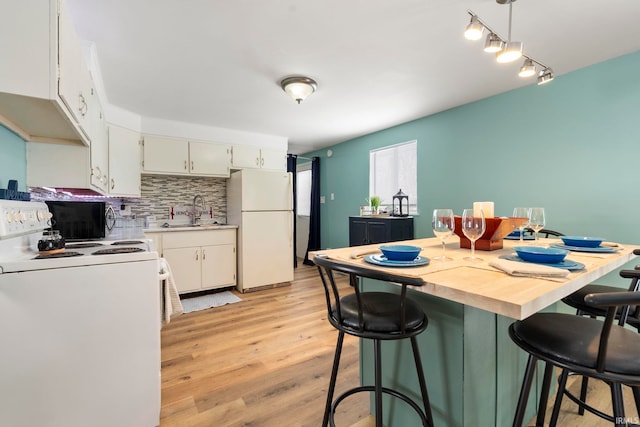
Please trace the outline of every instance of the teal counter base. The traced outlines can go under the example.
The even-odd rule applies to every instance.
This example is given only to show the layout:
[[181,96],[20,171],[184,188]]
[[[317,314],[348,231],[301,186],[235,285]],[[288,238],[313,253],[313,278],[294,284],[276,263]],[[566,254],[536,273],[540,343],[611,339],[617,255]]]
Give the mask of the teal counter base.
[[[428,328],[418,338],[435,425],[443,427],[504,427],[512,425],[519,392],[527,358],[527,354],[512,343],[508,335],[508,327],[515,320],[485,311],[411,290],[410,297],[418,302],[427,314],[429,321]],[[406,393],[417,402],[422,402],[409,340],[382,342],[383,385]],[[420,419],[403,401],[384,397],[384,426],[391,427],[421,426]],[[371,340],[360,340],[361,378],[363,384],[373,384],[373,346]],[[535,416],[543,368],[540,364],[536,381],[532,388],[525,418],[526,422]],[[399,292],[398,286],[365,279],[364,289]],[[545,310],[556,310],[553,306]]]

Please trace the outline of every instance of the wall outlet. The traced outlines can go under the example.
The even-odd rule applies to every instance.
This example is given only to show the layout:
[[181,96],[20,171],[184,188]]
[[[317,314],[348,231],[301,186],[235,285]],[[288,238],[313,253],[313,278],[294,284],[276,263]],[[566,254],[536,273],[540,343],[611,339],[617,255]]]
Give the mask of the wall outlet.
[[325,196],[320,196],[320,202],[321,204],[325,204]]
[[124,205],[124,204],[120,206],[120,216],[130,216],[131,214],[131,206],[129,205]]

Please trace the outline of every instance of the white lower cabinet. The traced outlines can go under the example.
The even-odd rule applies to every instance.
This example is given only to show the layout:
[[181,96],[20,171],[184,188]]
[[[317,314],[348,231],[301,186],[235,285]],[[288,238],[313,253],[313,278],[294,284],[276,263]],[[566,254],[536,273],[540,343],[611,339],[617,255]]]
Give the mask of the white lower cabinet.
[[185,293],[225,287],[232,287],[236,285],[236,229],[224,229],[220,230],[188,231],[162,232],[162,255],[168,262],[173,274],[175,283],[179,293]]

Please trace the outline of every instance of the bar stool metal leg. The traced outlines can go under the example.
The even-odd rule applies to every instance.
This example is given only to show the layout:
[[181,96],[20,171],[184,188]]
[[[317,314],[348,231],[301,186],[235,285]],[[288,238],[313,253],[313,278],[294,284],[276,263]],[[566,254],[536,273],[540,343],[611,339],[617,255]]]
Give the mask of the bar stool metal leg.
[[[584,376],[583,376],[581,381],[580,400],[584,402],[586,402],[586,398],[588,387],[588,377]],[[584,415],[585,410],[583,406],[579,406],[579,410],[578,411],[579,415]]]
[[380,340],[376,339],[374,341],[375,350],[374,354],[375,376],[375,381],[374,385],[375,389],[375,409],[376,427],[383,427],[382,400],[382,384],[381,361],[381,344]]
[[624,407],[622,391],[621,385],[617,383],[611,383],[610,385],[612,397],[612,401],[614,422],[616,427],[626,427],[627,425],[625,418],[625,414]]
[[322,425],[322,427],[327,427],[329,420],[329,416],[331,409],[336,382],[340,359],[345,332],[339,331],[334,358],[333,366],[328,390],[326,403],[324,415]]
[[632,389],[636,407],[636,409],[640,414],[640,387],[638,386],[633,386]]
[[564,394],[567,380],[569,372],[565,369],[563,369],[558,381],[558,387],[551,418],[549,424],[550,427],[554,427],[556,426],[561,404]]
[[536,421],[536,427],[544,427],[544,420],[546,413],[546,409],[550,388],[553,371],[554,368],[552,364],[546,362],[544,372],[543,383],[541,391],[539,400],[537,416]]
[[411,341],[415,363],[422,395],[423,403],[425,409],[425,413],[429,426],[434,426],[432,413],[430,405],[430,401],[428,395],[425,378],[418,345],[416,337],[411,337]]
[[537,358],[532,355],[529,356],[519,397],[513,423],[513,427],[521,427],[522,425],[528,399],[536,366]]

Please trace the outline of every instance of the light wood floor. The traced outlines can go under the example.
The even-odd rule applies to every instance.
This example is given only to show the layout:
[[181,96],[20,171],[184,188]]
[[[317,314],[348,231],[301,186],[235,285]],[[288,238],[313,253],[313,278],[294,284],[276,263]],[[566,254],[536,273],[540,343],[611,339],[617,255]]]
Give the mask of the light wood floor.
[[[299,265],[292,285],[239,295],[242,302],[174,317],[162,330],[162,392],[161,427],[320,427],[337,333],[327,321],[322,288],[315,268]],[[368,413],[367,396],[354,396],[342,404],[335,423],[342,427],[373,427],[374,423]],[[346,336],[336,393],[359,383],[357,339]],[[574,406],[566,398],[559,425],[565,427],[597,427],[611,425],[592,415],[578,416]],[[608,389],[592,380],[589,398],[591,402],[603,402],[602,409],[609,403]],[[629,409],[627,416],[637,416],[637,411]]]

